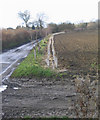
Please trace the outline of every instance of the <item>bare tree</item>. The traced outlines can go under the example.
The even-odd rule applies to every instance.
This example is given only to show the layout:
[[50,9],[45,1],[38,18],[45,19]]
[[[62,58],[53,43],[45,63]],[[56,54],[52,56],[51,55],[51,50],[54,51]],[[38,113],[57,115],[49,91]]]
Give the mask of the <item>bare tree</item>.
[[37,16],[37,22],[40,29],[43,29],[46,23],[45,20],[46,22],[47,16],[43,13],[38,13]]
[[28,27],[28,22],[30,19],[30,12],[27,10],[23,11],[25,12],[19,12],[18,14],[21,19],[25,22],[26,27]]

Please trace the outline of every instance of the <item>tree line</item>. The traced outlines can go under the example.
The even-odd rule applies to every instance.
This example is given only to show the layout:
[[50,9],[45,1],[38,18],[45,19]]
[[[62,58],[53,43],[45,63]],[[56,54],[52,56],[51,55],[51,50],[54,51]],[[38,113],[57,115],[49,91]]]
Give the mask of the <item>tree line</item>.
[[64,32],[71,31],[72,31],[76,30],[77,31],[89,29],[97,29],[98,27],[98,21],[92,22],[87,22],[89,23],[84,22],[78,23],[80,24],[76,24],[69,22],[64,22],[59,24],[53,23],[46,24],[46,20],[47,16],[43,13],[37,14],[37,19],[32,21],[30,21],[31,16],[30,12],[26,10],[27,11],[21,12],[19,12],[18,15],[23,21],[25,25],[26,26],[17,26],[16,29],[11,28],[3,29],[2,32],[2,48],[3,50],[7,50],[12,48],[17,47],[21,45],[29,42],[30,41],[39,39],[44,37],[48,35],[49,34],[59,32],[66,31]]
[[[26,29],[27,28],[29,28],[33,30],[41,30],[46,26],[49,32],[53,33],[57,32],[66,31],[77,30],[92,29],[97,29],[98,27],[98,23],[97,19],[95,22],[90,21],[92,22],[80,22],[79,24],[75,24],[70,22],[65,22],[58,24],[54,23],[50,23],[46,25],[45,17],[46,18],[48,17],[43,13],[37,14],[37,20],[35,20],[31,22],[29,22],[30,20],[30,16],[31,16],[29,11],[25,10],[27,11],[21,12],[18,13],[18,14],[20,18],[24,21]],[[20,28],[20,26],[18,27],[17,25],[17,28]]]

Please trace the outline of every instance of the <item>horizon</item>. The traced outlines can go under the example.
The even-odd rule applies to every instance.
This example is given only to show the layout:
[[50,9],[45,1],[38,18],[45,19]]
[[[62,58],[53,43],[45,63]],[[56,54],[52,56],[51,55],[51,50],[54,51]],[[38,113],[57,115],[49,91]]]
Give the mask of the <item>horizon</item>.
[[36,19],[36,15],[39,13],[45,13],[48,18],[46,22],[49,23],[55,23],[57,24],[65,22],[69,22],[77,24],[78,23],[83,22],[87,22],[94,21],[98,19],[98,0],[86,0],[82,1],[78,0],[77,1],[67,0],[62,0],[56,1],[58,0],[52,1],[54,0],[49,1],[45,0],[40,1],[38,0],[37,1],[29,0],[10,0],[10,2],[5,0],[1,1],[0,13],[1,17],[0,22],[0,28],[7,28],[12,27],[10,28],[15,28],[20,25],[22,26],[22,25],[24,26],[23,22],[18,16],[18,12],[20,11],[22,12],[26,10],[30,11],[31,16],[31,20],[29,21],[32,21]]

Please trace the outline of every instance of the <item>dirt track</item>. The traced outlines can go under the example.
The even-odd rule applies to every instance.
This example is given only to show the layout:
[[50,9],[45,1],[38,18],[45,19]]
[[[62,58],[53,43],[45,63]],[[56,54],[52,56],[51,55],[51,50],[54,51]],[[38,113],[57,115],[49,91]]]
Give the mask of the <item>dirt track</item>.
[[[7,89],[2,93],[3,105],[3,118],[20,118],[20,117],[24,118],[25,116],[36,117],[41,117],[60,116],[69,116],[69,117],[73,116],[74,111],[73,113],[71,106],[73,102],[74,99],[75,101],[76,94],[75,96],[75,91],[73,82],[72,82],[67,79],[62,81],[48,80],[37,80],[29,79],[31,80],[22,79],[18,84],[14,83],[17,81],[15,80],[11,80],[12,82]],[[13,87],[17,87],[19,89],[17,89]],[[11,84],[12,87],[10,87]],[[21,84],[23,86],[20,86]],[[20,85],[18,85],[19,83]]]

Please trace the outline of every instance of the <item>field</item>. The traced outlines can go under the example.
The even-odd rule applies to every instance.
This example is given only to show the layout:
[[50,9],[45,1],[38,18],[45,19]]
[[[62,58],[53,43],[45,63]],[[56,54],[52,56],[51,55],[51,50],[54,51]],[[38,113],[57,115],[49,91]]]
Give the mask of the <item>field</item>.
[[[93,76],[93,77],[87,75],[85,76],[76,76],[75,72],[79,73],[81,71],[88,73],[92,70],[96,72],[97,62],[97,53],[98,49],[97,35],[97,31],[84,31],[80,32],[74,32],[57,35],[54,38],[54,44],[56,52],[56,54],[58,58],[58,67],[59,68],[52,70],[52,63],[49,69],[47,65],[46,67],[46,63],[45,59],[47,58],[48,44],[47,46],[48,41],[52,39],[53,40],[52,36],[44,38],[40,43],[40,51],[38,51],[38,46],[36,46],[36,58],[34,58],[34,48],[30,53],[20,64],[12,74],[8,81],[4,81],[8,86],[8,87],[5,91],[4,90],[2,95],[3,103],[2,101],[3,110],[3,114],[4,112],[3,118],[25,118],[29,119],[34,117],[37,118],[39,117],[44,118],[44,117],[51,118],[59,119],[60,118],[65,119],[69,119],[73,117],[81,118],[80,116],[88,118],[87,116],[91,113],[95,114],[95,119],[97,116],[97,111],[96,106],[97,104],[95,102],[95,109],[94,107],[94,103],[96,100],[97,90],[97,86],[93,84],[95,80],[96,81],[97,81],[97,77]],[[66,68],[68,72],[57,72],[62,69],[63,69]],[[88,109],[89,105],[93,107],[92,112]],[[51,45],[50,44],[50,51],[51,55],[53,51]],[[91,105],[89,102],[93,97],[95,101],[91,102]],[[53,61],[52,54],[49,60]],[[91,86],[89,81],[90,79],[93,86]],[[80,115],[77,115],[77,111],[78,113]],[[89,118],[92,118],[91,115]],[[86,113],[87,109],[89,113],[87,111]]]
[[89,31],[84,31],[74,32],[76,31],[72,32],[63,34],[55,35],[54,39],[55,45],[56,54],[58,58],[58,65],[60,66],[57,66],[61,69],[65,68],[66,69],[74,70],[78,72],[82,72],[86,73],[90,71],[91,71],[91,70],[96,72],[97,68],[98,49],[98,34],[97,30],[87,30]]

